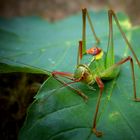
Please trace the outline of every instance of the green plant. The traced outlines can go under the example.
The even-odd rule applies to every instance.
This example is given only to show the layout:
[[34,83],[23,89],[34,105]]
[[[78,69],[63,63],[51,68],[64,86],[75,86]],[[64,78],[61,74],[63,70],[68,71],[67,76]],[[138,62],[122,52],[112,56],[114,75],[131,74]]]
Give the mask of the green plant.
[[[0,31],[2,51],[0,52],[1,56],[1,72],[13,72],[20,71],[25,72],[49,74],[49,71],[53,71],[55,70],[72,72],[75,66],[77,41],[81,38],[80,25],[81,16],[77,15],[78,16],[71,17],[65,20],[52,24],[36,17],[28,18],[15,19],[9,22],[10,26],[7,26],[8,22],[4,20],[1,20],[1,33]],[[92,115],[95,109],[98,93],[98,89],[95,85],[96,90],[93,95],[93,90],[82,84],[76,84],[89,98],[88,102],[86,103],[78,96],[71,90],[61,84],[52,77],[46,80],[38,92],[33,103],[29,108],[26,120],[22,129],[21,130],[19,138],[22,139],[70,139],[88,139],[97,138],[92,134],[91,129]],[[127,84],[131,85],[131,80],[129,68],[127,64],[122,70],[120,76],[111,81],[105,83],[105,93],[109,93],[108,95],[104,94],[102,98],[103,102],[101,105],[101,112],[98,121],[98,126],[107,133],[102,139],[125,139],[137,139],[140,137],[137,131],[139,128],[138,124],[139,120],[138,117],[140,113],[138,112],[139,104],[130,101],[132,90],[132,86],[125,88]],[[95,29],[97,29],[97,33],[101,39],[100,47],[105,50],[107,46],[107,35],[108,29],[103,27],[107,27],[108,21],[107,23],[106,12],[102,12],[96,13],[92,13],[92,20],[95,21]],[[140,28],[132,28],[129,21],[123,14],[119,13],[118,16],[121,24],[133,46],[138,56],[139,50],[138,46],[139,42],[138,36]],[[114,30],[115,46],[118,46],[126,46],[122,39],[119,32],[115,26]],[[121,57],[129,53],[127,47],[124,49],[121,47],[121,51],[116,48],[116,54]],[[88,45],[92,44],[93,39],[90,35],[90,31],[88,28],[87,41]],[[139,81],[138,68],[136,68],[137,84]],[[101,26],[103,22],[105,26]],[[127,122],[135,122],[130,124]],[[113,93],[113,97],[111,98],[112,93]],[[19,26],[16,25],[18,22]]]

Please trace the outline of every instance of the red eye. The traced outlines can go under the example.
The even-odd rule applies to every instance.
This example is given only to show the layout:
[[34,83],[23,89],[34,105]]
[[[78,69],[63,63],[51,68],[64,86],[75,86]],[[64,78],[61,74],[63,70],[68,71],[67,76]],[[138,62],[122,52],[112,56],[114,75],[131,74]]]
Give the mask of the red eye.
[[88,53],[86,54],[96,55],[100,53],[101,51],[101,49],[96,47],[93,47],[91,48],[86,51]]

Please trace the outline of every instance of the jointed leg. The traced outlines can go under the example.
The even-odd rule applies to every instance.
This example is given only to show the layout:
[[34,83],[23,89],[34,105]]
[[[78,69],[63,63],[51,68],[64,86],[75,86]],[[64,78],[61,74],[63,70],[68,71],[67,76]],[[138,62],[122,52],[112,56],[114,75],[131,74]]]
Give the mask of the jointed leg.
[[[88,98],[85,94],[80,91],[76,89],[71,86],[70,85],[70,84],[78,82],[80,82],[80,79],[75,79],[71,77],[70,78],[71,73],[61,72],[55,71],[51,73],[53,74],[52,75],[54,78],[65,86],[67,86],[73,90],[76,91],[77,94],[81,96],[84,100],[87,100]],[[72,81],[72,82],[67,83],[59,79],[57,75],[62,76],[60,77],[64,77]]]
[[85,54],[86,52],[86,17],[87,17],[90,27],[92,31],[94,37],[96,41],[96,43],[99,43],[100,41],[95,32],[93,25],[91,21],[91,19],[88,12],[86,8],[83,8],[82,11],[83,26],[82,29],[82,44],[83,42],[82,54]]
[[140,101],[140,98],[137,98],[136,91],[136,83],[134,69],[134,65],[133,60],[129,55],[128,57],[123,59],[117,63],[113,65],[102,73],[102,75],[105,75],[114,69],[123,64],[127,62],[128,61],[130,61],[131,67],[132,77],[133,83],[133,87],[134,97],[134,101]]
[[[140,101],[140,98],[137,98],[136,93],[136,84],[135,80],[134,67],[133,61],[131,57],[129,55],[128,57],[120,61],[109,68],[105,71],[104,71],[103,75],[105,75],[114,69],[123,64],[127,62],[128,61],[130,61],[132,73],[133,86],[134,94],[134,101]],[[101,80],[101,79],[97,77],[96,80],[97,83],[100,89],[99,94],[99,96],[97,102],[96,109],[93,122],[93,131],[96,135],[98,137],[102,136],[102,132],[98,131],[97,132],[96,125],[97,118],[100,102],[101,98],[103,89],[104,89],[104,85]]]
[[96,109],[93,122],[93,130],[92,128],[93,131],[96,135],[98,137],[102,136],[102,132],[96,130],[96,124],[98,112],[101,98],[103,89],[104,89],[104,85],[100,78],[98,77],[97,76],[96,81],[97,83],[99,88],[100,88],[99,94],[97,102]]
[[[113,17],[120,32],[121,33],[124,40],[128,46],[128,47],[132,53],[140,69],[140,62],[137,57],[131,45],[122,29],[119,22],[117,17],[113,10],[109,10],[108,12],[109,20],[109,38],[108,49],[107,56],[109,52],[110,56],[109,56],[105,59],[109,59],[105,61],[107,62],[105,63],[110,63],[110,59],[115,59],[113,58],[114,56],[114,55],[112,56],[110,55],[114,53],[113,46],[114,48],[113,44],[114,46],[113,41],[113,32],[112,17]],[[110,66],[112,65],[111,63]]]
[[118,21],[116,14],[111,10],[111,12],[119,29],[125,41],[133,55],[140,69],[140,62],[137,57],[130,43],[126,37],[126,36],[121,27]]
[[82,44],[83,44],[82,41],[79,41],[79,45],[77,58],[77,65],[81,64],[80,63],[80,59],[81,60],[83,55],[82,52],[82,47],[83,49]]
[[132,76],[133,84],[134,97],[134,101],[140,101],[140,98],[137,98],[136,93],[136,83],[134,69],[134,65],[132,57],[128,56],[128,57],[124,59],[117,63],[116,64],[116,65],[120,65],[128,61],[130,61],[131,67]]
[[107,68],[113,65],[115,61],[114,58],[115,60],[114,53],[114,49],[113,34],[113,28],[112,19],[112,15],[110,11],[108,11],[109,26],[109,30],[108,45],[106,57],[106,63],[105,64]]

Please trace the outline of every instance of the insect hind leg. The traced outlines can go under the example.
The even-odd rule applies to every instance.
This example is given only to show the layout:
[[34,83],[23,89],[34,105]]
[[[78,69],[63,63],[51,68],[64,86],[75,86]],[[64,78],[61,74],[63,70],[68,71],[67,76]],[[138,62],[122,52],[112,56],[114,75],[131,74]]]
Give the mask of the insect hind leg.
[[130,61],[131,67],[132,76],[133,86],[134,100],[134,101],[139,102],[140,102],[140,98],[137,98],[136,89],[136,83],[134,69],[134,65],[133,60],[131,56],[127,56],[129,57],[125,58],[118,62],[113,65],[103,72],[102,75],[106,75],[111,72],[113,71],[121,65],[129,61]]

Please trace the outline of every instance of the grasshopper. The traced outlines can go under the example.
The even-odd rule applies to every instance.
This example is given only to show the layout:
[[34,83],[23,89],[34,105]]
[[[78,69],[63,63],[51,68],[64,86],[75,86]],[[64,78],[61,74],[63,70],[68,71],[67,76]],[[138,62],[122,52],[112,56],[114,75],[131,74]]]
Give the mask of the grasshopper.
[[[79,45],[77,59],[77,65],[74,73],[55,71],[51,72],[53,77],[56,79],[64,85],[69,87],[86,100],[89,98],[85,95],[85,94],[69,85],[76,82],[82,82],[90,86],[96,83],[100,89],[97,101],[96,108],[93,119],[93,123],[92,132],[98,137],[102,136],[103,133],[97,130],[97,118],[101,99],[104,88],[104,84],[102,80],[108,80],[116,78],[119,75],[120,71],[120,66],[125,63],[129,61],[130,63],[132,73],[133,87],[134,101],[140,102],[140,98],[137,98],[136,93],[136,85],[134,69],[134,64],[133,60],[131,56],[127,56],[127,57],[120,60],[119,62],[115,63],[114,49],[113,38],[113,22],[112,24],[113,18],[122,36],[128,47],[132,53],[140,69],[140,63],[133,49],[126,36],[121,27],[118,19],[114,11],[110,9],[109,11],[108,9],[109,30],[108,45],[107,52],[104,52],[101,48],[97,47],[91,47],[91,48],[87,50],[86,47],[86,18],[88,21],[90,26],[97,44],[100,43],[100,39],[98,38],[96,34],[89,14],[86,8],[82,8],[82,19],[83,23],[82,32],[82,40],[79,41]],[[59,76],[67,78],[71,80],[71,82],[67,83],[61,80],[60,80]],[[85,58],[87,58],[87,56],[90,57],[90,60]]]

